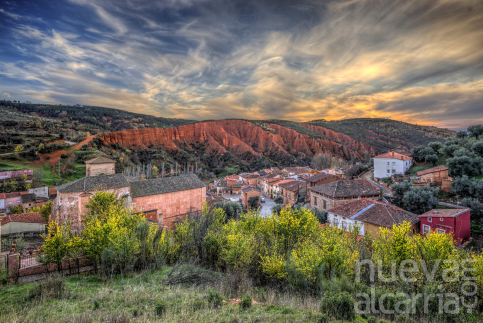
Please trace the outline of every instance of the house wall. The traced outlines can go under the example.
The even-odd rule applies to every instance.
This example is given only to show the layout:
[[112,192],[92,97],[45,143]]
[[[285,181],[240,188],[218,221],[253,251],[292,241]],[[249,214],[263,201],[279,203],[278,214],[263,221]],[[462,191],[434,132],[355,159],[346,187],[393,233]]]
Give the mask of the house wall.
[[5,209],[5,199],[0,199],[0,209]]
[[86,164],[86,177],[92,176],[96,176],[101,174],[112,175],[110,174],[115,174],[115,163],[103,163],[99,164]]
[[15,206],[20,206],[22,205],[21,200],[21,196],[19,193],[19,195],[14,197],[8,198],[5,199],[5,207],[8,208]]
[[206,187],[200,188],[161,194],[132,198],[137,212],[141,212],[144,210],[157,210],[162,225],[170,227],[174,225],[173,222],[181,219],[181,215],[185,215],[188,213],[202,210],[202,206],[206,199]]
[[430,227],[430,232],[437,232],[437,228],[438,229],[444,230],[445,233],[452,233],[454,239],[456,244],[460,244],[469,240],[471,236],[470,223],[470,211],[468,211],[455,217],[444,217],[442,222],[439,217],[431,217],[432,221],[430,222],[428,217],[422,217],[421,219],[420,226],[421,234],[424,234],[424,226],[426,225]]
[[[364,231],[366,234],[369,233],[371,234],[371,238],[374,239],[378,237],[380,233],[382,227],[369,223],[364,223]],[[412,225],[410,229],[410,234],[418,234],[419,232],[419,223],[415,223],[417,224]],[[392,234],[392,230],[390,227],[390,237]]]
[[376,200],[380,197],[379,195],[359,196],[352,197],[340,199],[336,199],[327,197],[312,191],[310,191],[310,195],[311,195],[310,199],[311,209],[316,208],[320,210],[325,210],[330,209],[334,207],[348,203],[354,200],[365,198],[366,199],[371,199]]
[[408,160],[404,161],[398,159],[390,158],[374,158],[374,178],[385,178],[390,177],[397,174],[402,175],[410,168],[412,164],[412,160]]
[[332,226],[337,227],[340,229],[344,229],[344,222],[345,224],[345,230],[348,231],[352,229],[353,228],[358,227],[359,229],[359,235],[364,235],[364,224],[361,222],[354,219],[352,219],[345,217],[339,216],[331,212],[328,212],[328,215],[327,220],[331,225]]
[[333,182],[341,180],[343,178],[336,176],[331,176],[322,179],[314,183],[307,181],[307,186],[308,188],[316,186]]
[[[85,199],[82,203],[79,203],[80,194],[81,196],[85,192],[58,192],[57,196],[54,200],[52,204],[52,220],[57,220],[61,224],[67,220],[74,226],[79,225],[81,221],[81,216],[85,214],[86,207],[84,206],[88,204],[89,199]],[[105,192],[114,193],[117,197],[121,197],[125,195],[130,193],[130,187],[130,186],[113,189],[105,190]],[[62,205],[59,210],[55,210],[59,204],[63,204]],[[96,192],[86,192],[94,195]]]
[[444,170],[440,171],[434,172],[427,174],[423,174],[425,175],[420,176],[421,181],[424,182],[430,183],[433,182],[441,183],[442,181],[448,177],[448,170]]
[[248,200],[252,197],[258,196],[259,198],[259,205],[261,202],[260,195],[261,195],[259,191],[253,190],[250,191],[245,193],[243,193],[243,203],[246,208],[248,208]]
[[49,189],[47,186],[43,186],[45,187],[33,188],[29,189],[28,192],[30,193],[34,193],[36,196],[37,197],[49,198]]
[[45,224],[33,223],[13,222],[9,222],[1,226],[1,234],[5,235],[26,232],[30,232],[45,231]]

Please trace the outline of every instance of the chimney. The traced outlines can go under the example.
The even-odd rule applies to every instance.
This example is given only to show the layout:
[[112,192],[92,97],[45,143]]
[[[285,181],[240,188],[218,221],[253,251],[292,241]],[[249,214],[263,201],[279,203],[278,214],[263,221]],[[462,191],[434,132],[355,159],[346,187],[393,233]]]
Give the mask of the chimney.
[[392,156],[394,156],[394,150],[392,153]]

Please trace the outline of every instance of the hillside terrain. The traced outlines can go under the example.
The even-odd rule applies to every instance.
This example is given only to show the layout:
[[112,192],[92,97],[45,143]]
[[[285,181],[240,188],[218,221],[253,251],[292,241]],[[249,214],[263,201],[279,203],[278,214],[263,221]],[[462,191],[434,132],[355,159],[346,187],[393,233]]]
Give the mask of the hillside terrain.
[[377,118],[359,118],[355,119],[348,119],[333,121],[327,121],[323,119],[302,123],[303,126],[325,135],[328,129],[348,135],[352,139],[357,140],[365,144],[368,144],[379,153],[392,149],[397,149],[410,150],[415,146],[424,146],[433,141],[439,141],[443,142],[453,136],[454,132],[450,130],[431,126],[423,126],[389,119]]
[[[417,125],[386,119],[351,119],[335,121],[316,120],[303,123],[284,120],[243,120],[237,119],[198,121],[155,117],[114,109],[88,106],[50,105],[23,103],[15,101],[0,101],[0,128],[4,131],[0,137],[0,158],[9,158],[13,164],[19,158],[24,164],[30,160],[48,164],[55,173],[55,161],[62,156],[62,171],[77,172],[64,164],[69,160],[79,164],[101,152],[119,161],[119,170],[143,163],[166,163],[168,168],[174,165],[196,165],[207,171],[216,174],[253,170],[273,166],[309,165],[315,154],[329,154],[347,162],[368,161],[370,157],[390,149],[411,150],[413,146],[424,145],[433,141],[444,141],[455,133],[450,130]],[[96,136],[86,147],[66,150],[64,142],[77,143]],[[25,149],[16,158],[12,153],[19,144]]]

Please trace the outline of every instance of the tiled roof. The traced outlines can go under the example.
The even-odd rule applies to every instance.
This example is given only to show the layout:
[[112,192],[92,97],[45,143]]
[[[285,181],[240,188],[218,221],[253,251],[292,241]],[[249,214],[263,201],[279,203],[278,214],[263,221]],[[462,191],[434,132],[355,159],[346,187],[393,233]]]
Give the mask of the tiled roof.
[[376,195],[380,194],[380,190],[376,186],[365,180],[342,180],[312,187],[310,190],[319,193],[326,195],[330,197],[354,197],[361,196]]
[[0,193],[0,199],[5,199],[6,196],[5,193]]
[[387,153],[376,156],[373,158],[383,158],[396,159],[406,161],[404,160],[409,160],[413,159],[412,157],[402,154],[393,151],[391,152],[387,152]]
[[93,164],[110,163],[114,163],[117,161],[101,156],[94,158],[85,162],[87,164]]
[[304,181],[291,181],[289,182],[281,183],[279,186],[290,191],[297,191],[304,187],[306,187],[306,182]]
[[245,193],[251,191],[256,191],[261,192],[261,189],[256,187],[250,186],[242,188],[242,192]]
[[330,174],[326,173],[320,173],[305,179],[310,182],[315,183],[326,178],[340,178],[335,175]]
[[138,181],[131,183],[131,195],[133,198],[138,197],[168,193],[193,189],[205,187],[205,184],[194,174],[189,174],[187,175],[175,176],[169,177]]
[[285,183],[289,182],[296,181],[293,179],[285,179],[283,180],[278,182],[273,185],[277,186],[281,186],[279,185]]
[[5,216],[1,221],[1,225],[4,225],[10,222],[34,223],[47,224],[47,222],[37,211],[33,213],[13,214]]
[[21,203],[24,203],[35,202],[36,198],[36,195],[34,193],[30,193],[28,194],[22,195],[21,198]]
[[431,169],[424,170],[417,172],[418,177],[419,176],[435,172],[443,171],[448,170],[448,168],[444,166],[436,166],[438,167],[429,168]]
[[432,210],[420,215],[419,217],[456,217],[470,210],[470,209],[465,208],[463,209],[438,209]]
[[264,171],[262,170],[261,170],[259,171],[256,172],[256,173],[261,176],[264,176],[268,174]]
[[130,185],[126,178],[121,174],[106,175],[102,174],[97,176],[85,177],[69,183],[61,185],[56,187],[57,191],[61,193],[70,192],[90,192],[98,190],[103,190],[115,188],[126,187]]
[[22,195],[21,192],[13,192],[9,193],[5,193],[5,197],[7,198],[11,198],[20,197]]
[[372,224],[383,227],[392,228],[394,224],[399,225],[405,221],[414,224],[419,222],[419,216],[415,214],[402,209],[396,206],[368,199],[362,199],[358,200],[355,200],[328,210],[327,211],[341,216],[350,218],[359,221]]

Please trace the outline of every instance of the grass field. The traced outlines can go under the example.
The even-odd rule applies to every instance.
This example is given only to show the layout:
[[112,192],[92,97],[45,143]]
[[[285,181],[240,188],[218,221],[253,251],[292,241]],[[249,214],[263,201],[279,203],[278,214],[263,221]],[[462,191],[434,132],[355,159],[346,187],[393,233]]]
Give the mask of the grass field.
[[[202,286],[176,285],[168,285],[164,283],[171,268],[165,267],[160,270],[146,272],[127,278],[101,282],[94,276],[68,277],[61,280],[57,279],[49,280],[39,294],[38,283],[31,283],[20,285],[9,285],[0,287],[0,322],[160,322],[319,322],[321,318],[319,311],[319,300],[311,297],[300,298],[291,294],[286,294],[260,288],[252,288],[248,282],[231,282],[223,274],[219,274],[219,280]],[[250,308],[243,310],[235,299],[239,299],[249,294],[256,303]],[[212,290],[219,291],[213,294],[222,295],[223,301],[221,307],[215,307],[209,296]],[[359,322],[366,322],[361,318]]]
[[408,172],[411,175],[416,175],[417,172],[428,169],[438,166],[442,165],[446,165],[446,163],[447,157],[440,155],[436,166],[434,166],[431,164],[420,165],[411,167]]

